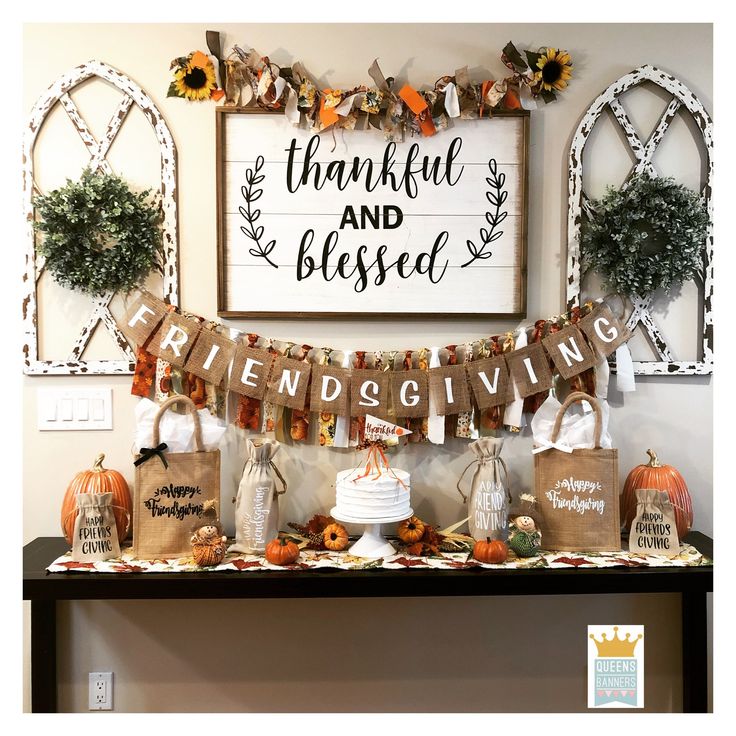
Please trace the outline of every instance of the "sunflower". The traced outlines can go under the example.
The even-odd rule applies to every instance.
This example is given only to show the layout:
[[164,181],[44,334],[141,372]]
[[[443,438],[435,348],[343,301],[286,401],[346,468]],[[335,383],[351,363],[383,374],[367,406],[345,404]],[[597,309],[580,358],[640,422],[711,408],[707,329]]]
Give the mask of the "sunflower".
[[571,63],[571,58],[567,51],[560,50],[553,48],[547,48],[537,61],[538,70],[535,74],[535,81],[544,91],[562,90],[567,86],[567,82],[571,77],[573,67]]
[[185,64],[180,66],[174,74],[174,87],[178,96],[194,101],[208,100],[217,88],[215,70],[211,61],[204,53],[197,51],[192,54]]

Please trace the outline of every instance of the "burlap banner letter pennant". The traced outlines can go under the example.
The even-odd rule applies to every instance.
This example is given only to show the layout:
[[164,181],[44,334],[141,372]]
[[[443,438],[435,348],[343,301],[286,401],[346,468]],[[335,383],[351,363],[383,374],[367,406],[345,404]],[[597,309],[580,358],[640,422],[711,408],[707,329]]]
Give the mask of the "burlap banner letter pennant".
[[141,347],[159,325],[168,312],[166,304],[146,291],[141,293],[127,313],[123,322],[119,325],[124,334],[138,346]]
[[393,406],[396,416],[400,418],[426,417],[429,413],[429,400],[428,371],[420,369],[412,369],[406,371],[390,372],[390,378]]
[[207,381],[216,385],[220,384],[236,349],[236,344],[226,337],[217,333],[213,330],[201,328],[197,340],[189,355],[184,367],[188,371]]
[[347,416],[349,411],[350,385],[351,376],[349,371],[339,367],[334,367],[327,365],[312,365],[312,379],[310,405],[312,411],[329,413],[341,416]]
[[197,337],[200,330],[199,324],[195,321],[174,313],[168,313],[160,328],[150,341],[149,352],[177,367],[183,367]]
[[351,401],[350,412],[352,417],[360,417],[369,414],[385,419],[388,415],[389,397],[389,377],[388,372],[371,369],[353,369],[351,376]]
[[477,360],[467,364],[467,371],[473,395],[478,406],[481,410],[507,403],[508,390],[510,383],[508,369],[504,356],[500,355],[495,357]]
[[228,388],[236,393],[259,400],[263,399],[266,392],[272,364],[275,356],[268,351],[247,346],[244,342],[237,346],[230,376]]
[[548,358],[541,343],[535,343],[525,347],[508,353],[504,356],[507,362],[510,373],[518,389],[521,398],[549,389],[552,385],[552,374],[549,367]]
[[472,405],[470,399],[467,375],[465,365],[450,365],[428,369],[430,393],[438,415],[455,415],[470,410]]
[[305,361],[279,356],[274,362],[266,393],[266,400],[277,405],[284,406],[294,409],[303,409],[306,401],[311,368],[311,364]]
[[602,357],[607,357],[631,337],[631,333],[623,322],[613,314],[605,304],[600,304],[589,314],[577,323],[577,327],[584,332],[595,351]]
[[593,352],[588,345],[582,333],[574,325],[570,325],[542,339],[542,343],[555,365],[559,373],[564,379],[568,379],[594,366],[596,361]]

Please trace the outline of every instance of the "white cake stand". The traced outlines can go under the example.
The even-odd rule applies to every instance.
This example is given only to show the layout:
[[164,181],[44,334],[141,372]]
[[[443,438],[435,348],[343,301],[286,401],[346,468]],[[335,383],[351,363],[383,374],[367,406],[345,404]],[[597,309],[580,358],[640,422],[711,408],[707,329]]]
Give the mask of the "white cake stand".
[[329,514],[339,522],[364,525],[364,532],[361,538],[350,547],[350,552],[355,556],[374,559],[393,555],[396,551],[392,545],[386,540],[381,531],[382,524],[402,521],[413,516],[413,508],[401,515],[367,520],[350,517],[341,514],[335,506]]

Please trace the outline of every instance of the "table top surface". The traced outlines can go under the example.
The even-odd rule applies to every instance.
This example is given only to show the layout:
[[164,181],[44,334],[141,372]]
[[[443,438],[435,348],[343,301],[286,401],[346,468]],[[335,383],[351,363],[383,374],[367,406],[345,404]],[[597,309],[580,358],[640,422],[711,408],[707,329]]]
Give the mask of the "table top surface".
[[[707,592],[713,589],[713,566],[685,567],[640,567],[548,569],[544,568],[517,569],[421,570],[395,570],[377,569],[353,571],[336,569],[273,571],[245,574],[235,572],[169,573],[48,573],[45,567],[69,549],[63,537],[39,537],[25,546],[23,552],[23,597],[27,600],[67,600],[237,598],[381,597],[579,594],[674,592]],[[712,539],[699,532],[691,532],[684,540],[712,560]]]
[[[273,571],[245,574],[235,572],[167,573],[47,573],[46,566],[70,549],[62,537],[39,537],[23,547],[23,599],[28,600],[183,599],[188,598],[293,598],[514,595],[629,593],[704,592],[713,590],[713,566],[693,567],[636,567],[549,569],[541,568],[519,569],[421,570],[341,570],[337,569]],[[692,532],[684,539],[707,557],[713,559],[713,540],[699,532]]]

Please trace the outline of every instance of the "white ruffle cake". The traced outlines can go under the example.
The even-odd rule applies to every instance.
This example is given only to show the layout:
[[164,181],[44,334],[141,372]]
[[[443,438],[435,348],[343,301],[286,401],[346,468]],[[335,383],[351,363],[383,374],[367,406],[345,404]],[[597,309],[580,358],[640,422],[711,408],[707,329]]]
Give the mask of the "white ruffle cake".
[[392,468],[388,470],[384,469],[378,478],[372,472],[369,476],[361,478],[364,468],[356,468],[338,472],[336,482],[336,505],[333,511],[336,516],[368,522],[373,519],[406,518],[411,515],[410,498],[410,474],[406,471]]

